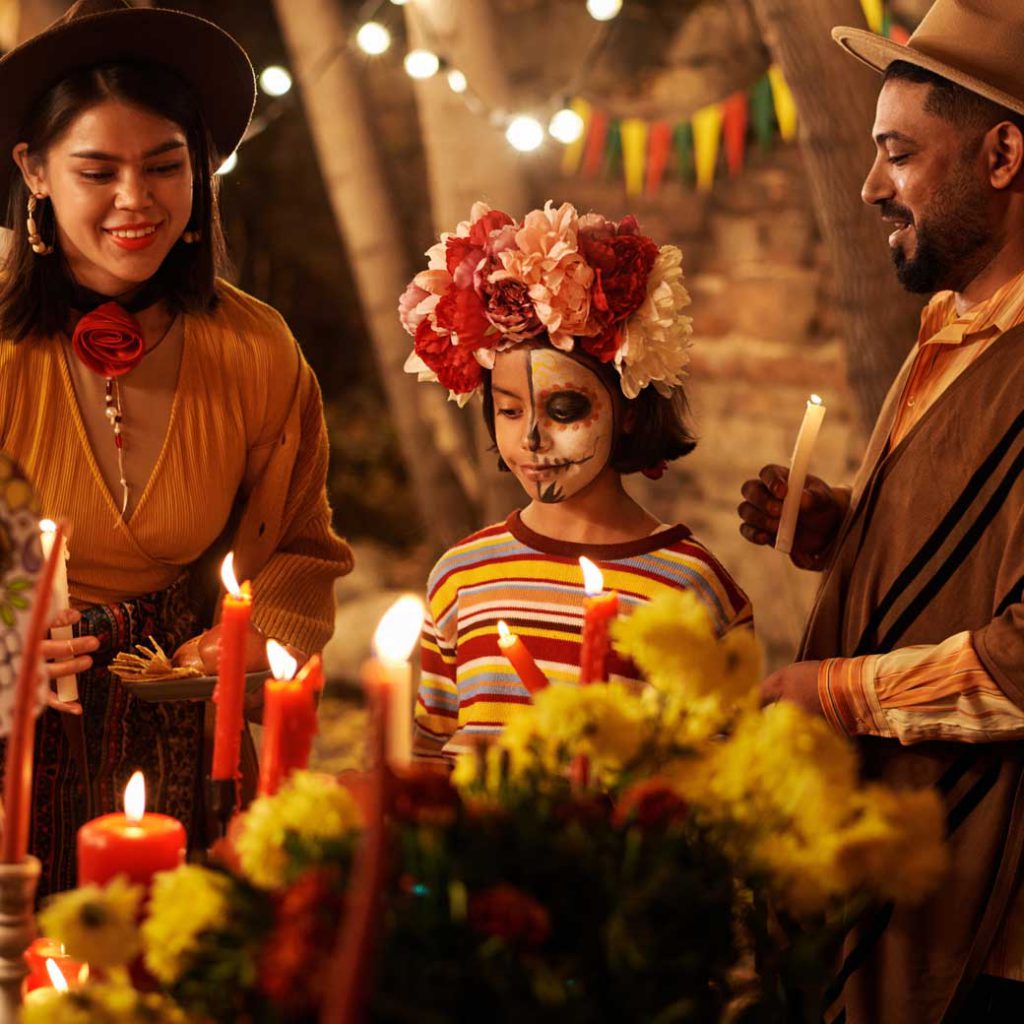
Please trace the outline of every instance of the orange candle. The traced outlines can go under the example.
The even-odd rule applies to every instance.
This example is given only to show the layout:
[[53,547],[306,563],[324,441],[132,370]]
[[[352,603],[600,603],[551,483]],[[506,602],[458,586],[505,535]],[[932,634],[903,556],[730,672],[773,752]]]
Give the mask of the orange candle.
[[211,778],[215,780],[233,780],[238,778],[245,691],[246,647],[252,608],[251,588],[249,582],[238,585],[233,566],[233,553],[228,553],[222,566],[222,580],[227,591],[222,604],[220,625],[221,629],[218,662],[218,678],[213,697],[216,708],[216,718]]
[[498,644],[502,653],[509,661],[527,690],[532,694],[547,687],[550,682],[537,665],[522,639],[511,631],[503,619],[498,621]]
[[186,834],[183,824],[168,815],[145,812],[145,784],[142,772],[136,772],[125,788],[124,814],[113,813],[101,816],[86,823],[77,831],[78,885],[92,883],[103,885],[118,875],[124,875],[131,882],[148,887],[155,872],[175,869],[185,860]]
[[27,852],[31,807],[31,795],[35,726],[34,717],[39,704],[38,695],[39,649],[49,618],[52,589],[58,557],[62,557],[64,529],[59,523],[54,533],[54,545],[37,581],[15,689],[11,730],[6,746],[3,803],[5,811],[0,857],[3,863],[20,863],[25,859]]
[[314,736],[317,731],[316,694],[323,686],[322,664],[318,654],[308,660],[296,679],[296,660],[277,642],[270,640],[267,644],[267,654],[273,676],[264,686],[263,740],[261,749],[259,795],[273,795],[292,772],[307,768]]
[[580,684],[584,685],[607,680],[607,663],[610,645],[609,636],[609,625],[618,615],[618,595],[614,592],[603,593],[603,575],[596,565],[585,557],[580,557],[579,561],[584,574],[584,584],[587,595],[584,605],[584,618],[581,642],[580,667]]

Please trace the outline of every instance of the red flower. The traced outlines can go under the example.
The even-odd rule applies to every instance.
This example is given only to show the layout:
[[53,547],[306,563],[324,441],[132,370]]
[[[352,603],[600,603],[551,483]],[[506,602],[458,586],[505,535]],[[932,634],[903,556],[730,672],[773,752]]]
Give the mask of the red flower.
[[141,360],[145,352],[144,336],[138,321],[115,302],[107,302],[82,317],[76,325],[72,339],[73,348],[77,356],[88,368],[105,377],[119,377],[131,371]]
[[601,333],[590,337],[579,337],[578,342],[587,353],[605,363],[612,361],[621,343],[621,332],[617,323],[609,323]]
[[635,824],[645,829],[666,826],[684,820],[688,813],[688,806],[663,778],[654,777],[635,784],[625,791],[619,799],[613,817],[614,823],[620,827]]
[[459,792],[452,786],[447,772],[429,767],[415,766],[396,774],[393,809],[396,818],[414,823],[446,827],[455,821],[460,804]]
[[479,934],[500,937],[509,943],[531,947],[540,947],[550,934],[550,918],[546,909],[526,892],[510,884],[502,883],[470,895],[468,907],[468,919],[470,927]]
[[498,339],[498,335],[487,318],[482,301],[472,288],[459,288],[452,285],[439,301],[436,310],[436,319],[438,327],[457,335],[460,347],[477,348],[482,346],[491,347]]
[[470,229],[469,239],[474,245],[482,248],[486,247],[491,238],[492,233],[515,223],[507,213],[496,210],[491,210],[474,222]]
[[456,394],[463,394],[474,391],[482,382],[482,369],[473,354],[473,350],[468,345],[453,345],[450,338],[435,331],[428,320],[423,320],[417,328],[414,347],[417,354],[437,376],[440,383]]
[[597,227],[580,229],[579,247],[583,256],[596,272],[591,304],[607,322],[615,323],[626,319],[640,307],[646,296],[649,276],[659,253],[659,247],[649,238],[638,233],[635,218],[627,217],[617,225],[607,222]]
[[541,333],[544,328],[538,317],[525,282],[510,277],[491,283],[485,280],[482,286],[482,294],[486,316],[492,324],[499,328],[502,332],[516,335],[520,338],[531,338]]

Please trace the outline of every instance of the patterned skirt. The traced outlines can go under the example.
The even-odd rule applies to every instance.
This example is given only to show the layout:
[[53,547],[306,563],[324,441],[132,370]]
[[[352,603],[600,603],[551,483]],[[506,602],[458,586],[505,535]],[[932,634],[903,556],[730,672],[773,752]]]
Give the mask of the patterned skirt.
[[137,769],[145,773],[147,809],[172,815],[183,822],[191,839],[197,837],[202,801],[204,704],[200,702],[148,703],[131,696],[111,675],[107,667],[118,652],[129,651],[152,636],[168,654],[196,633],[196,617],[190,603],[186,576],[165,590],[113,605],[86,608],[75,634],[99,636],[101,646],[93,655],[93,669],[77,678],[91,791],[88,795],[69,732],[74,736],[79,726],[51,708],[43,711],[37,723],[30,850],[43,863],[38,895],[69,889],[76,884],[76,832],[91,813],[97,815],[122,810],[125,784]]

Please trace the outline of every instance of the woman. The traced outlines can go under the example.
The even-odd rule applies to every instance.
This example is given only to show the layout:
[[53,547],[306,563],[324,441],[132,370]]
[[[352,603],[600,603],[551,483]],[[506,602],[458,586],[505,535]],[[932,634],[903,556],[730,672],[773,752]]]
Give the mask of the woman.
[[45,515],[67,519],[73,529],[69,573],[72,600],[82,615],[73,641],[48,641],[45,650],[52,678],[78,672],[88,776],[82,778],[66,716],[46,711],[39,724],[31,849],[43,862],[41,893],[74,885],[74,834],[86,813],[114,810],[129,775],[140,767],[146,775],[150,806],[181,818],[195,838],[202,777],[203,704],[146,704],[129,695],[106,671],[115,654],[151,637],[179,657],[216,665],[217,628],[199,634],[198,607],[188,578],[207,586],[213,554],[233,548],[240,577],[253,580],[254,604],[250,668],[262,667],[262,635],[272,635],[302,655],[318,650],[333,630],[332,580],[352,567],[349,549],[332,531],[326,493],[327,442],[318,384],[278,313],[216,277],[223,253],[213,171],[242,139],[256,94],[251,64],[235,40],[204,20],[168,10],[131,8],[119,0],[80,0],[62,19],[0,60],[0,149],[13,155],[11,180],[0,185],[14,236],[0,283],[0,447],[15,457],[33,480]]

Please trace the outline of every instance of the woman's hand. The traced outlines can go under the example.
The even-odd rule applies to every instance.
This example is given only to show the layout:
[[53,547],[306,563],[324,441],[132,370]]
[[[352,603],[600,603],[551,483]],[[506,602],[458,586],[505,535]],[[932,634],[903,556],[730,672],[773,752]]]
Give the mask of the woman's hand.
[[[179,647],[172,657],[172,663],[176,666],[192,665],[198,668],[207,676],[217,675],[220,648],[221,626],[218,624],[202,634],[187,641]],[[245,669],[247,673],[252,672],[265,671],[268,667],[265,648],[266,638],[260,630],[250,624],[246,644]]]
[[[82,636],[64,640],[44,639],[41,644],[41,654],[45,661],[45,671],[51,681],[67,676],[81,674],[92,668],[93,660],[89,655],[99,648],[99,639],[94,636]],[[73,608],[58,612],[51,623],[51,628],[76,625],[81,619],[81,613]]]

